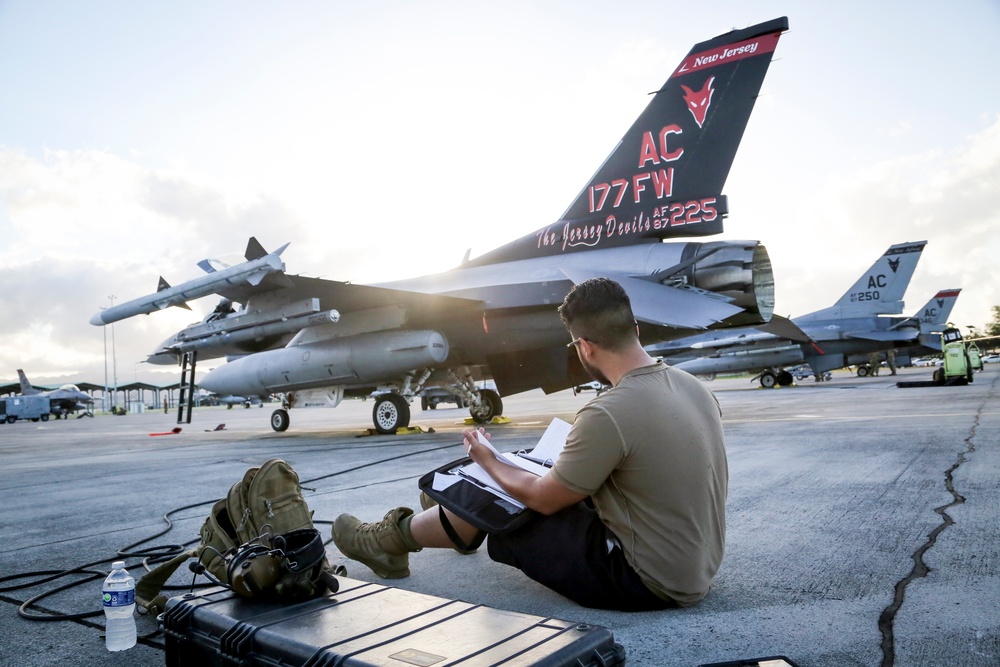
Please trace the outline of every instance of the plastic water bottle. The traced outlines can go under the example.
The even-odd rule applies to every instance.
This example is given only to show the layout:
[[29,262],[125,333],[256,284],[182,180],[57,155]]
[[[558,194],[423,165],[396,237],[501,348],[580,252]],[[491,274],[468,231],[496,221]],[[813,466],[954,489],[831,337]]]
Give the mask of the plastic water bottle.
[[135,620],[133,615],[135,608],[135,579],[126,571],[124,561],[115,561],[112,565],[112,570],[104,582],[102,599],[106,618],[106,648],[110,651],[123,651],[135,645],[137,636]]

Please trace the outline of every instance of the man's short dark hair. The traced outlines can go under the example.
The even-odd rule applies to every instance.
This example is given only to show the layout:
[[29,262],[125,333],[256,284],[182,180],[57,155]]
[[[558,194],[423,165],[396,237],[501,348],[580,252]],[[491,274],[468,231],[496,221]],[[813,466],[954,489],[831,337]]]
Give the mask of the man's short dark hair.
[[572,336],[585,339],[603,348],[613,351],[622,350],[637,339],[636,322],[632,311],[629,297],[619,283],[607,278],[596,278],[574,285],[564,299],[563,303],[559,308],[560,317]]

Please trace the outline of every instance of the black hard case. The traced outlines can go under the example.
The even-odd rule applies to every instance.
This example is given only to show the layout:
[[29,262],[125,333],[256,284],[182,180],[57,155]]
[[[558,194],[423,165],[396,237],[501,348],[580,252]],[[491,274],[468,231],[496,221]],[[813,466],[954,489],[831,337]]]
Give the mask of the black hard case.
[[166,667],[188,667],[192,665],[233,666],[310,667],[376,665],[403,667],[409,665],[443,667],[458,664],[465,666],[503,665],[508,666],[538,665],[552,667],[571,664],[578,667],[624,665],[626,655],[607,628],[501,610],[340,577],[339,592],[292,605],[243,599],[224,588],[213,588],[169,599],[161,619],[166,641]]

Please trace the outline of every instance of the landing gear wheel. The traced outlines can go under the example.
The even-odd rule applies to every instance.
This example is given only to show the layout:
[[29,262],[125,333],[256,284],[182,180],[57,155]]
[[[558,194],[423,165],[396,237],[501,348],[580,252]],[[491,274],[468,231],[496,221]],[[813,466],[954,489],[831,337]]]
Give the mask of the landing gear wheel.
[[290,424],[290,418],[286,409],[277,409],[272,413],[270,422],[273,430],[277,432],[283,432],[287,430]]
[[778,385],[783,387],[792,385],[794,383],[794,379],[792,375],[787,371],[782,370],[778,373],[777,377],[777,381]]
[[777,381],[775,375],[770,372],[766,372],[761,375],[759,380],[762,387],[768,389],[772,388],[776,385]]
[[489,389],[483,389],[478,392],[482,400],[482,405],[478,408],[474,407],[470,408],[470,414],[475,422],[482,424],[489,423],[494,417],[502,414],[503,408],[502,399],[496,391]]
[[394,434],[398,428],[404,428],[409,425],[410,417],[409,405],[402,396],[394,393],[387,393],[379,396],[373,409],[373,420],[376,430],[383,434]]
[[871,372],[871,368],[865,365],[860,365],[857,369],[856,373],[858,377],[867,377]]

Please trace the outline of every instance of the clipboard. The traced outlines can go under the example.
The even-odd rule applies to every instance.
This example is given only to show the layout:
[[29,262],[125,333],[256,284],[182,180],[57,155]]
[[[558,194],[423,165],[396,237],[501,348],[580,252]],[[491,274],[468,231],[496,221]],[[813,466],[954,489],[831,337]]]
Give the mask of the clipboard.
[[[530,520],[536,513],[508,495],[498,486],[493,486],[488,482],[491,478],[477,474],[476,469],[482,470],[471,458],[465,457],[446,464],[423,475],[418,482],[419,489],[463,520],[487,533],[501,533],[516,529]],[[500,455],[527,468],[533,468],[538,472],[551,468],[565,441],[570,424],[555,418],[531,453],[522,451]]]

